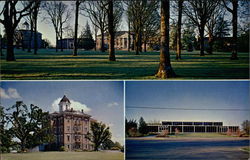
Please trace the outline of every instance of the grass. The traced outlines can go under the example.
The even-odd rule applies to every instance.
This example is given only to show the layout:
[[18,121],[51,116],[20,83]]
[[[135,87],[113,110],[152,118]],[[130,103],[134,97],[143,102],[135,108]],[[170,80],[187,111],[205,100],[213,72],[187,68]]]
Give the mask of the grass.
[[34,152],[32,153],[13,153],[3,154],[2,156],[3,160],[123,160],[124,158],[124,154],[120,152]]
[[[142,53],[136,56],[133,52],[119,51],[116,52],[116,62],[108,62],[108,52],[104,53],[91,51],[79,51],[79,56],[72,56],[72,50],[57,53],[53,50],[39,50],[38,55],[34,55],[20,50],[15,50],[16,62],[6,62],[5,57],[1,56],[1,80],[8,80],[16,79],[23,80],[43,80],[72,79],[70,80],[79,79],[156,79],[154,76],[157,70],[159,63],[159,52],[152,52]],[[171,52],[171,59],[173,68],[177,75],[176,79],[180,80],[185,79],[248,79],[249,75],[249,57],[248,53],[239,53],[239,60],[229,60],[231,53],[216,52],[212,55],[207,55],[203,57],[199,56],[199,51],[191,52],[187,52],[183,51],[182,60],[178,61],[175,60],[175,54]]]

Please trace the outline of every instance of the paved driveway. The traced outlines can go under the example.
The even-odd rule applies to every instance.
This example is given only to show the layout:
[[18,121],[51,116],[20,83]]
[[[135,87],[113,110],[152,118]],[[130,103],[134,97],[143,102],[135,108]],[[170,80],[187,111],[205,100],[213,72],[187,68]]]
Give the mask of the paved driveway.
[[249,140],[216,140],[210,139],[204,140],[205,139],[201,140],[144,140],[126,140],[126,160],[144,160],[157,159],[161,160],[174,159],[179,160],[177,159],[182,159],[186,160],[190,159],[209,160],[224,160],[222,159],[229,160],[246,160],[249,158],[249,154],[240,150],[243,147],[249,146]]

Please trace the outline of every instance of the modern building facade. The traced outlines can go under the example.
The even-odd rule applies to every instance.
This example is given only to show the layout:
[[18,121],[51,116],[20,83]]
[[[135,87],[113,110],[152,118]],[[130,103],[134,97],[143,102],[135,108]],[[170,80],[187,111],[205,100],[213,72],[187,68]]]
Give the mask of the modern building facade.
[[59,146],[64,146],[65,150],[71,151],[78,150],[93,150],[93,144],[85,137],[88,132],[90,132],[90,126],[92,121],[96,120],[92,119],[90,115],[86,114],[82,111],[76,111],[71,107],[71,103],[69,99],[64,95],[59,104],[59,112],[55,112],[51,114],[50,115],[53,132],[56,138],[56,146],[61,147]]
[[153,123],[155,124],[150,123],[146,124],[148,125],[149,132],[154,133],[160,133],[165,130],[167,130],[170,132],[168,133],[173,133],[177,130],[182,133],[189,132],[189,133],[191,132],[210,133],[224,133],[230,130],[232,132],[236,132],[239,128],[239,126],[223,126],[223,122],[206,122],[198,121],[200,122],[181,121],[163,121],[160,123]]

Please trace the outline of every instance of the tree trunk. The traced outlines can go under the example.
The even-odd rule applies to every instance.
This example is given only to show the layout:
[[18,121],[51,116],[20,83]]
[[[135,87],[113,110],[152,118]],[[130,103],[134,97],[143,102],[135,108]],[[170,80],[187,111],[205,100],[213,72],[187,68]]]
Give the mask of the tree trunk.
[[209,35],[208,46],[209,44],[208,48],[209,46],[208,50],[208,54],[213,54],[213,45],[214,39],[212,33],[209,33]]
[[139,46],[139,33],[136,33],[135,41],[135,45],[136,55],[139,55],[139,49],[140,51]]
[[130,52],[130,48],[131,40],[130,34],[131,36],[130,29],[130,20],[128,23],[128,52]]
[[[58,35],[56,35],[56,52],[58,52]],[[56,34],[57,34],[57,33],[56,32]]]
[[109,0],[108,7],[108,22],[109,38],[109,61],[114,61],[116,60],[115,56],[114,43],[115,34],[114,36],[114,26],[113,21],[114,23],[113,7],[113,0]]
[[161,30],[160,28],[161,34],[161,45],[160,56],[160,60],[158,72],[157,71],[156,77],[164,79],[176,76],[171,66],[170,58],[169,45],[169,27],[170,9],[170,0],[161,0]]
[[6,61],[15,61],[14,50],[14,45],[13,47],[14,39],[13,41],[14,37],[14,30],[5,27],[5,28],[7,35],[6,33],[7,38],[6,36],[7,40],[7,52]]
[[238,0],[233,0],[233,10],[232,14],[233,18],[232,22],[233,24],[233,36],[232,49],[232,53],[231,60],[236,60],[238,59],[237,50],[237,12],[238,4]]
[[101,52],[105,52],[104,43],[104,29],[101,29]]
[[34,53],[36,56],[38,48],[37,41],[37,15],[34,16],[36,16],[35,19],[35,24],[34,33],[35,31],[34,36]]
[[61,47],[59,48],[61,48],[61,52],[63,52],[63,39],[62,34],[62,30],[61,28],[60,35],[60,41],[61,39],[60,43]]
[[74,47],[73,56],[77,56],[77,53],[78,45],[77,39],[78,35],[77,37],[78,33],[78,19],[79,7],[80,3],[79,0],[77,0],[76,3],[75,19],[75,26],[74,41]]
[[95,52],[97,49],[97,31],[95,29]]
[[147,48],[145,47],[147,47],[147,43],[145,39],[144,44],[144,52],[147,52]]
[[[140,28],[139,36],[138,45],[139,43],[138,48],[139,46],[139,52],[142,52],[142,32]],[[141,28],[142,28],[142,27],[141,26]]]
[[204,36],[205,24],[201,24],[199,31],[200,33],[200,56],[204,56],[205,55],[204,50]]
[[[33,23],[31,19],[30,23],[31,22],[30,34],[29,41],[28,52],[31,52],[32,45],[33,31]],[[31,17],[30,16],[30,18],[31,18]]]
[[179,60],[181,59],[181,50],[182,46],[181,41],[181,34],[182,18],[182,14],[183,4],[183,0],[179,0],[178,3],[178,17],[177,32],[177,46],[176,59]]

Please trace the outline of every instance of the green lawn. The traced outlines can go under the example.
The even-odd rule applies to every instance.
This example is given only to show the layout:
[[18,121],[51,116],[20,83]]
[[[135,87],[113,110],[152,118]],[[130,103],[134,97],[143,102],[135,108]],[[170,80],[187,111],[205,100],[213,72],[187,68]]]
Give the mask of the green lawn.
[[[5,80],[8,79],[18,79],[22,80],[29,79],[94,79],[155,79],[154,76],[157,70],[159,62],[159,52],[155,52],[141,53],[140,55],[136,55],[132,52],[118,51],[116,54],[117,62],[108,62],[108,53],[95,52],[91,51],[80,51],[78,56],[74,57],[71,50],[56,53],[54,50],[39,50],[38,55],[34,55],[20,50],[15,50],[16,62],[6,62],[5,57],[1,56],[1,79]],[[249,75],[249,57],[248,53],[239,53],[239,60],[229,60],[231,53],[227,53],[217,52],[212,55],[207,55],[201,58],[198,51],[192,52],[187,52],[183,51],[182,60],[177,62],[175,59],[175,54],[171,53],[172,66],[177,75],[176,79],[248,79]]]
[[124,158],[124,154],[120,152],[34,152],[32,153],[15,153],[3,154],[2,157],[3,160],[123,160]]

